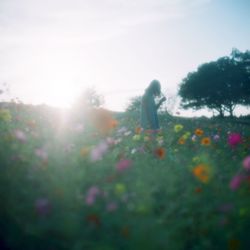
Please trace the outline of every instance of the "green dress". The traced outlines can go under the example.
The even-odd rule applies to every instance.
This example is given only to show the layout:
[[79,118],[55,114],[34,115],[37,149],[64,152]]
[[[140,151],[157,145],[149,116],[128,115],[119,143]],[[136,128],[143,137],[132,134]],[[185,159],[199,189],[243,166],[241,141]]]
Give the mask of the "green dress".
[[140,122],[142,128],[145,129],[158,130],[159,128],[159,122],[158,118],[157,111],[160,105],[156,105],[155,102],[153,92],[147,89],[142,97],[141,105],[141,109]]

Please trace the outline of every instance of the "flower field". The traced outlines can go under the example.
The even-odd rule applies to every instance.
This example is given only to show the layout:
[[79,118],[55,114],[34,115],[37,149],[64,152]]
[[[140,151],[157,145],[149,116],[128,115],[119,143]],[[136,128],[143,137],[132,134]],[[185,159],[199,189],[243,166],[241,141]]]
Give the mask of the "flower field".
[[155,134],[150,131],[141,131],[137,126],[137,121],[124,115],[115,118],[108,112],[101,109],[82,119],[66,118],[48,109],[17,104],[10,107],[0,107],[0,239],[1,249],[50,250],[131,250],[217,250],[246,250],[250,248],[250,125],[205,118],[190,119],[178,117],[161,117],[162,130]]

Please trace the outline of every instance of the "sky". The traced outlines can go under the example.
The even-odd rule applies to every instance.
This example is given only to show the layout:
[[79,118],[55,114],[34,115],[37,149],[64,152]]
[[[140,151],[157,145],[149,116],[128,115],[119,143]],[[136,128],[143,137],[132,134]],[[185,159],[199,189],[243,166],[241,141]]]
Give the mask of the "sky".
[[[230,55],[232,48],[236,48],[242,51],[250,50],[250,0],[125,0],[0,0],[0,84],[7,83],[10,89],[9,94],[1,98],[17,97],[25,103],[34,104],[44,104],[63,107],[70,107],[86,88],[93,87],[100,94],[104,96],[105,102],[104,107],[116,111],[124,111],[131,97],[142,95],[145,89],[153,79],[158,79],[161,83],[163,92],[167,97],[176,95],[181,81],[188,73],[194,71],[203,63],[215,60],[222,56]],[[184,114],[194,115],[198,112],[188,111],[180,111]],[[178,105],[174,105],[175,110],[179,110]]]

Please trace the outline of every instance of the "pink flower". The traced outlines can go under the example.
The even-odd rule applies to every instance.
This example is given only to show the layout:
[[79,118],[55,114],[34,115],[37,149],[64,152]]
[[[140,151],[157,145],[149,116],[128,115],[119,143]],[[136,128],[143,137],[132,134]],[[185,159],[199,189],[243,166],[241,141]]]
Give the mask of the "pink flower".
[[96,199],[96,197],[94,196],[90,196],[90,195],[86,197],[85,200],[86,204],[90,206],[94,204]]
[[103,156],[107,151],[109,147],[108,143],[106,141],[102,141],[104,142],[99,143],[91,152],[90,156],[92,161],[96,161],[101,160]]
[[231,181],[230,183],[230,187],[233,191],[237,190],[240,186],[242,182],[245,178],[245,176],[241,175],[235,175]]
[[131,167],[132,163],[132,161],[128,159],[123,159],[119,161],[116,165],[116,169],[119,171],[123,171]]
[[108,212],[112,212],[118,209],[116,208],[118,207],[116,203],[115,202],[111,202],[107,204],[106,209]]
[[46,160],[44,161],[48,160],[48,154],[45,150],[44,148],[39,148],[35,150],[35,155],[42,159],[42,160]]
[[91,186],[93,187],[90,187],[88,191],[88,195],[95,196],[99,194],[100,193],[100,189],[96,186]]
[[14,131],[14,137],[19,141],[23,143],[25,143],[27,140],[26,134],[21,130],[17,129]]
[[238,133],[230,133],[228,136],[228,144],[232,147],[234,147],[241,143],[242,141],[241,135]]
[[243,162],[243,166],[246,170],[250,170],[250,156],[246,156],[248,157],[244,158]]
[[86,204],[89,205],[93,205],[95,203],[97,195],[101,194],[100,193],[100,189],[97,186],[93,186],[89,188],[87,192],[87,194],[85,200]]

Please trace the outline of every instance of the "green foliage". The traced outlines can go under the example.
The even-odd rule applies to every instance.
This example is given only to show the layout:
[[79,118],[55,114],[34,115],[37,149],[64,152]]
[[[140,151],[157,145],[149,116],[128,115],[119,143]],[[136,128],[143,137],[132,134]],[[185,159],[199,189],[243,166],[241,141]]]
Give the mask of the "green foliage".
[[[249,197],[250,186],[248,181],[250,173],[242,168],[242,160],[249,155],[250,129],[246,125],[205,118],[189,119],[161,116],[163,129],[160,135],[134,134],[134,122],[119,114],[119,126],[106,136],[100,135],[93,129],[70,122],[66,124],[62,123],[57,112],[46,107],[37,107],[21,105],[12,105],[7,108],[12,119],[0,119],[0,156],[1,162],[0,173],[0,237],[2,246],[8,249],[58,249],[71,249],[75,250],[88,249],[98,250],[135,249],[153,250],[158,249],[180,250],[185,249],[219,250],[230,249],[232,245],[239,245],[239,249],[248,249],[249,241],[250,202]],[[210,170],[207,183],[199,174],[194,175],[194,169],[201,164],[205,164]],[[237,146],[231,147],[228,143],[228,135],[231,131],[242,135],[242,140]],[[231,179],[239,173],[247,177],[235,191],[230,188]],[[211,138],[210,144],[202,145],[203,138]],[[200,128],[200,136],[195,135]]]

